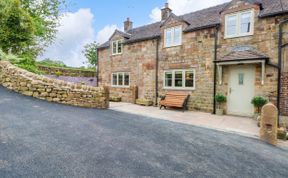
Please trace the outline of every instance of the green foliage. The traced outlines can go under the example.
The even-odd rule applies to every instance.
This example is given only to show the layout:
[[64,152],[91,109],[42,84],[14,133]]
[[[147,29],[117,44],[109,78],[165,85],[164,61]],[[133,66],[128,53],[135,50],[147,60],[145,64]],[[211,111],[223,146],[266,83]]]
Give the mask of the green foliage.
[[227,100],[226,96],[225,96],[221,94],[217,94],[215,97],[215,101],[220,104],[223,103],[225,103]]
[[60,71],[56,71],[55,74],[58,78],[59,77],[62,75],[62,72]]
[[26,70],[37,74],[41,74],[41,72],[36,65],[35,62],[31,56],[25,55],[24,55],[20,57],[17,56],[12,54],[7,54],[0,49],[0,59],[10,61],[10,62],[18,67],[22,68]]
[[262,107],[269,102],[268,101],[268,100],[263,97],[259,96],[255,97],[254,97],[251,102],[252,105],[253,103],[254,107],[256,107],[258,109],[258,113],[260,113],[260,111],[261,107]]
[[35,60],[34,61],[31,57],[27,56],[23,56],[20,60],[15,63],[14,64],[19,67],[26,70],[31,72],[33,73],[40,74],[42,73],[38,68],[36,65]]
[[98,44],[96,42],[92,42],[94,43],[87,44],[84,46],[84,50],[82,52],[85,56],[87,59],[89,64],[93,66],[96,66],[98,61],[97,50]]
[[34,23],[32,18],[26,10],[22,8],[20,0],[0,0],[0,47],[3,51],[7,53],[22,54],[28,53],[30,46],[35,44],[35,32]]
[[64,0],[0,0],[0,49],[7,53],[12,53],[18,55],[28,55],[34,58],[40,54],[46,46],[52,43],[55,37],[56,31],[58,24],[60,15],[60,11],[64,4]]
[[37,64],[48,66],[57,67],[67,67],[64,62],[58,60],[44,59],[46,60],[38,61]]

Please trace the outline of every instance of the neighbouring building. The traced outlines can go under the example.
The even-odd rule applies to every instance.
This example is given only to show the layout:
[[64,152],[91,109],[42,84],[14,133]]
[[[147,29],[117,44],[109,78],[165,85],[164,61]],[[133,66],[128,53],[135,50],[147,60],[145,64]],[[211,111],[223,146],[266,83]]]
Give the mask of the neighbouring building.
[[[264,96],[279,106],[283,115],[288,115],[288,61],[285,45],[288,41],[288,24],[282,22],[288,19],[288,0],[232,0],[231,2],[176,17],[167,2],[162,10],[162,21],[136,28],[133,28],[133,22],[128,18],[124,23],[124,32],[116,30],[109,40],[98,48],[99,64],[98,78],[100,86],[109,86],[111,95],[122,97],[122,101],[133,102],[134,98],[132,90],[135,91],[135,85],[138,89],[138,98],[151,99],[156,105],[160,96],[171,90],[187,92],[190,94],[189,105],[189,110],[199,110],[209,112],[215,111],[215,104],[214,100],[215,94],[220,93],[226,95],[228,99],[225,107],[228,114],[247,116],[253,116],[254,108],[250,100],[255,96]],[[283,31],[279,36],[280,26]],[[281,46],[279,44],[280,36],[282,40]],[[277,76],[280,71],[281,79]]]

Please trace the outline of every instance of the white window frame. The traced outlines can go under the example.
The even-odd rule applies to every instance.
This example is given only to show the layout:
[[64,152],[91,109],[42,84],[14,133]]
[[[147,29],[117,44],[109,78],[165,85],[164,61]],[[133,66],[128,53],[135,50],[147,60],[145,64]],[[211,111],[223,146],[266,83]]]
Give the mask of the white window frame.
[[[182,26],[180,25],[178,26],[177,26],[165,29],[164,32],[164,47],[166,48],[180,46],[182,45],[182,39],[183,35]],[[180,36],[180,44],[175,44],[174,35],[175,37],[175,29],[178,29],[176,28],[180,28],[181,33]],[[166,34],[168,30],[172,30],[171,43],[170,45],[166,44]]]
[[[130,72],[115,72],[111,74],[111,86],[117,88],[128,88],[130,87],[131,77]],[[129,78],[129,85],[125,85],[125,74],[128,74]],[[115,86],[113,83],[113,75],[117,75],[117,83]],[[123,77],[122,81],[123,85],[119,85],[119,75],[122,74],[123,76]]]
[[[116,41],[112,41],[112,46],[111,44],[112,48],[112,55],[119,55],[123,53],[123,43],[122,45],[123,40],[114,40]],[[114,46],[114,43],[116,43],[116,52],[115,54],[113,50]],[[118,51],[119,45],[120,43],[121,47],[121,52]]]
[[[227,14],[225,17],[225,39],[232,38],[248,36],[250,36],[254,34],[254,19],[255,15],[254,14],[254,10],[245,10],[247,11],[236,12],[238,13]],[[251,14],[251,17],[250,32],[246,33],[241,33],[241,15],[248,12],[252,13]],[[233,16],[236,16],[236,34],[232,35],[228,35],[228,18]]]
[[[166,70],[164,71],[163,82],[163,88],[169,90],[195,90],[196,88],[196,70],[194,69],[175,69],[171,70]],[[193,87],[185,87],[186,83],[185,74],[187,72],[193,72],[194,76],[193,81]],[[182,72],[182,80],[183,82],[182,87],[175,87],[175,73],[178,72]],[[170,73],[168,72],[172,73],[172,87],[167,87],[166,84],[166,73]]]

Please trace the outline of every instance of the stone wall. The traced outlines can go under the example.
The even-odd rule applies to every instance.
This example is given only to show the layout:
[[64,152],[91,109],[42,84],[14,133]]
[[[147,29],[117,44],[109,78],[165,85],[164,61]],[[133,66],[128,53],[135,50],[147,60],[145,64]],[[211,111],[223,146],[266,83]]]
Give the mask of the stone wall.
[[120,97],[122,102],[135,103],[136,103],[136,99],[138,98],[138,87],[136,86],[129,86],[131,87],[123,88],[115,88],[111,87],[109,88],[110,94],[110,96],[115,97]]
[[[112,55],[111,49],[103,49],[99,50],[99,86],[111,86],[110,91],[112,95],[116,95],[122,97],[123,101],[131,101],[132,94],[131,96],[130,88],[120,87],[112,87],[111,84],[112,73],[117,72],[128,72],[130,75],[130,86],[138,86],[138,98],[144,98],[149,99],[153,101],[155,100],[155,70],[156,62],[155,64],[156,54],[156,43],[155,39],[150,41],[146,41],[125,45],[124,44],[123,50],[123,54],[117,55]],[[116,35],[111,38],[114,40],[121,39],[121,36]]]
[[280,114],[284,116],[288,116],[288,72],[283,72],[282,77],[281,96],[280,94],[281,98],[280,107]]
[[6,61],[0,61],[0,84],[7,88],[20,93],[24,95],[31,96],[44,100],[70,105],[85,107],[96,108],[109,108],[109,90],[106,88],[98,88],[84,85],[76,84],[48,78],[28,72],[28,71],[18,68]]
[[48,75],[55,75],[56,72],[61,72],[61,75],[64,76],[81,77],[96,77],[96,71],[85,70],[79,69],[71,69],[67,68],[53,67],[41,65],[38,65],[39,70],[43,72]]

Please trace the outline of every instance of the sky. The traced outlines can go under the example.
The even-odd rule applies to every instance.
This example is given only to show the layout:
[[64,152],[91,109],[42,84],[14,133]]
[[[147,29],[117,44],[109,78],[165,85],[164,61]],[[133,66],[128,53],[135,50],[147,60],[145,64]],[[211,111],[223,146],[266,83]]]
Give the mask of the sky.
[[161,17],[161,9],[167,1],[170,7],[176,15],[180,15],[224,3],[231,0],[152,0],[74,0],[68,0],[68,6],[67,11],[63,13],[58,30],[55,41],[51,46],[47,47],[43,55],[39,56],[39,60],[49,58],[55,60],[62,60],[66,65],[74,67],[85,66],[86,59],[82,53],[85,44],[95,41],[100,44],[108,40],[115,30],[116,29],[123,30],[123,23],[128,16],[133,22],[133,27],[136,27],[159,21]]

